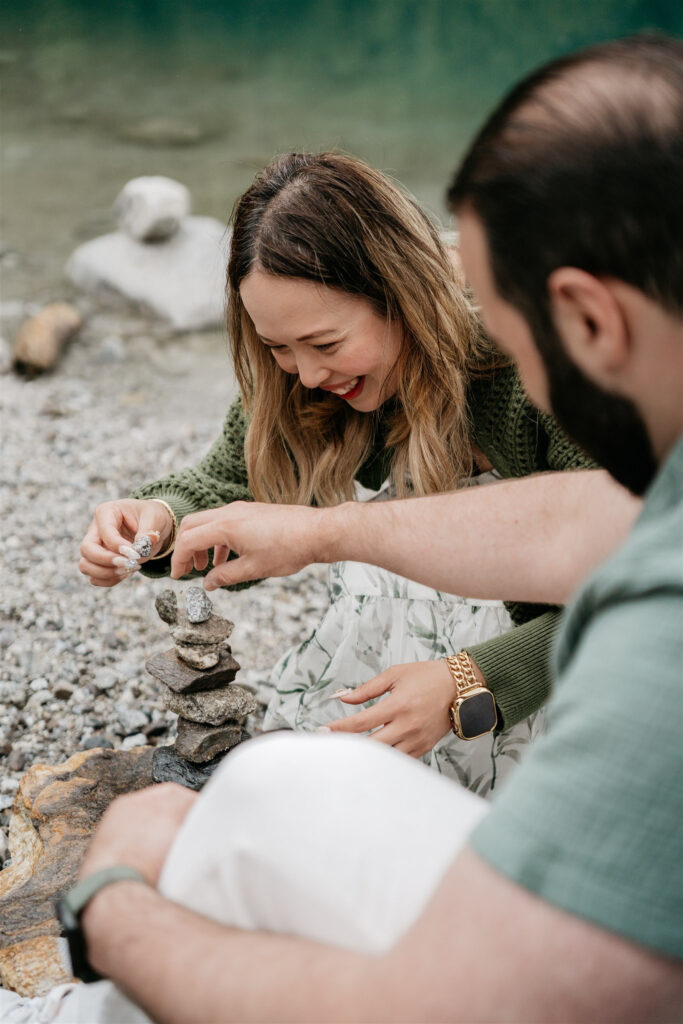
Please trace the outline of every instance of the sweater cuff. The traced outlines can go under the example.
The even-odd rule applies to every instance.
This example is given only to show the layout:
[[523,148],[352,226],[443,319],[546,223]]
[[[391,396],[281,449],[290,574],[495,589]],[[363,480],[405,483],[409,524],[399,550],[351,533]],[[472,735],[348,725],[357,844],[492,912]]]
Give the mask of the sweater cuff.
[[526,718],[542,706],[550,694],[552,682],[550,660],[554,639],[561,615],[559,611],[551,611],[486,642],[464,648],[481,671],[489,688],[493,694],[501,716],[502,729],[508,729]]

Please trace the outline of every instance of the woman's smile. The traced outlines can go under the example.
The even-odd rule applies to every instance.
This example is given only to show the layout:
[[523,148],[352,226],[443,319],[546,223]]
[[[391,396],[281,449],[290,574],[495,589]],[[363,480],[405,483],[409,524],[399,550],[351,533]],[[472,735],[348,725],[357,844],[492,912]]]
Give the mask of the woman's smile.
[[339,385],[321,385],[321,389],[335,394],[345,399],[351,399],[357,397],[361,392],[364,382],[364,376],[357,376]]

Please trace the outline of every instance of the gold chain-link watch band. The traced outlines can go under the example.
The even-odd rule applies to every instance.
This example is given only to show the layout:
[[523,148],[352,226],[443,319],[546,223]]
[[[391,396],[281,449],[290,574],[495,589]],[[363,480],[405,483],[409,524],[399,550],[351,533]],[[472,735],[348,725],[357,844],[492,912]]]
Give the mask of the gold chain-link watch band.
[[462,651],[456,655],[452,655],[445,658],[456,689],[456,698],[448,709],[451,727],[456,736],[464,740],[472,740],[492,732],[496,727],[498,720],[498,713],[494,698],[490,690],[476,678],[472,662],[467,652]]

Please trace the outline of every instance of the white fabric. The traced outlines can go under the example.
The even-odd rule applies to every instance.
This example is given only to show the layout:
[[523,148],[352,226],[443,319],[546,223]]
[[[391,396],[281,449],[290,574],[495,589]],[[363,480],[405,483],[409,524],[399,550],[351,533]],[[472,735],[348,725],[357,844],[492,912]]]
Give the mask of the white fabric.
[[[227,925],[286,933],[361,951],[378,952],[390,948],[418,917],[455,856],[489,806],[484,801],[421,764],[389,748],[358,737],[276,734],[246,743],[227,758],[192,808],[169,854],[160,882],[160,891],[169,898]],[[54,1020],[60,1024],[140,1024],[149,1020],[108,981],[79,987],[62,999],[58,1013],[51,1018],[25,1017],[26,1021]]]

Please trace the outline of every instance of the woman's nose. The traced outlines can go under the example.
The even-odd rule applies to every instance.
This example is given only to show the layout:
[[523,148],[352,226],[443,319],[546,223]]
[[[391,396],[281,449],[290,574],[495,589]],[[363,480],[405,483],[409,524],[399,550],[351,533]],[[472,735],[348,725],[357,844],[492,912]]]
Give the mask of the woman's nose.
[[305,356],[297,359],[297,369],[302,384],[309,389],[315,389],[327,378],[328,372],[324,367],[321,361],[315,357]]

